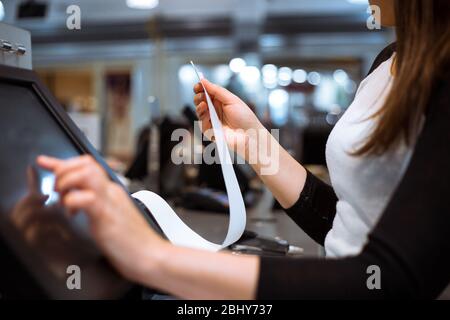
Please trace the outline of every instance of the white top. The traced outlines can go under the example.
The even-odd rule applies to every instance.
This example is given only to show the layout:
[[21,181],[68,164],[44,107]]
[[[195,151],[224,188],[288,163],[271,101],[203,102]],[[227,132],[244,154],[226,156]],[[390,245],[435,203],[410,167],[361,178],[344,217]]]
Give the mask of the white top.
[[400,145],[395,151],[389,152],[378,157],[358,157],[349,154],[362,144],[376,124],[376,119],[367,119],[383,106],[392,86],[391,68],[393,57],[392,57],[383,63],[361,83],[353,102],[333,129],[328,140],[326,150],[326,157],[332,185],[338,198],[336,215],[333,222],[333,226],[325,239],[325,248],[327,257],[340,257],[358,254],[366,242],[368,235],[379,219],[390,198],[401,179],[412,155],[412,147],[407,148],[405,144]]

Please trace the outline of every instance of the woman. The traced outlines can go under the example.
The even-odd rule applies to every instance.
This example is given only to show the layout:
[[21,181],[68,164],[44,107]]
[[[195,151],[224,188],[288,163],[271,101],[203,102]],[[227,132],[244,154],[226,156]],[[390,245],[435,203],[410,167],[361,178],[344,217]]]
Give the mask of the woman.
[[[212,253],[172,246],[150,230],[122,189],[111,182],[95,162],[87,157],[65,161],[43,157],[38,158],[39,165],[56,173],[56,190],[60,192],[65,206],[74,211],[82,209],[87,212],[95,239],[117,269],[130,280],[185,298],[251,299],[256,298],[436,298],[450,281],[450,242],[447,236],[450,229],[450,132],[449,73],[450,37],[449,0],[379,0],[370,2],[381,7],[382,24],[397,26],[397,45],[389,47],[379,56],[370,75],[363,81],[353,103],[331,133],[327,146],[327,160],[333,187],[326,185],[309,173],[280,147],[278,172],[261,178],[294,221],[319,243],[324,245],[329,259],[260,258],[253,256],[235,256],[224,253]],[[237,129],[264,129],[256,117],[241,100],[226,90],[205,80],[203,84],[211,95],[226,130],[229,146],[235,147],[234,141],[247,141],[249,145],[259,145]],[[197,84],[195,100],[199,117],[204,123],[204,131],[209,128],[209,115],[201,87]],[[367,279],[375,266],[381,273],[381,285],[368,286]],[[262,165],[257,163],[252,165],[259,174]]]

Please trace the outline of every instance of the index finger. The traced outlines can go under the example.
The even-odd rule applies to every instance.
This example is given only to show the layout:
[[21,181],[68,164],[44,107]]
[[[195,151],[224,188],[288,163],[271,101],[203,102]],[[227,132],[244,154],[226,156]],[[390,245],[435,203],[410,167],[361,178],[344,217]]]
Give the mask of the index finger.
[[61,160],[56,158],[40,155],[42,156],[38,156],[36,160],[37,164],[44,169],[54,172],[55,170],[63,164],[63,160]]
[[206,79],[202,79],[201,82],[207,91],[210,96],[212,101],[216,99],[220,100],[220,102],[225,103],[230,103],[239,100],[239,98],[226,89],[220,86],[213,83]]
[[51,171],[57,176],[65,175],[64,174],[78,168],[86,165],[90,162],[91,158],[85,155],[83,156],[77,157],[66,160],[63,160],[51,157],[45,156],[38,156],[37,161],[38,165],[44,169]]

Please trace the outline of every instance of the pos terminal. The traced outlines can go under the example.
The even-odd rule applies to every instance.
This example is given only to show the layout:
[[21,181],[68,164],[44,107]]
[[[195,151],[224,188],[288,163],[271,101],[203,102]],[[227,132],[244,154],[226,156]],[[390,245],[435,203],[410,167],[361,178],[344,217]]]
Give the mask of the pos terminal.
[[[6,299],[28,298],[81,299],[103,299],[120,298],[127,294],[132,286],[115,272],[100,252],[89,235],[87,218],[82,214],[70,219],[65,213],[58,200],[58,194],[53,191],[54,181],[53,174],[35,166],[36,156],[43,154],[64,159],[84,154],[90,154],[104,167],[112,180],[120,183],[102,159],[31,69],[31,58],[30,37],[28,32],[6,25],[0,24],[0,238],[0,297]],[[150,225],[160,232],[155,221],[142,210]],[[79,271],[78,278],[74,287],[72,275],[74,271]]]

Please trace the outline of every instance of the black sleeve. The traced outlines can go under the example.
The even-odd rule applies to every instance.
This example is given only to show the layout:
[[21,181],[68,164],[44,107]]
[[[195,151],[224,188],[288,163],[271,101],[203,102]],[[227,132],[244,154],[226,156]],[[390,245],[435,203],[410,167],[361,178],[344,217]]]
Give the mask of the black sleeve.
[[337,198],[332,187],[323,182],[308,171],[305,185],[298,200],[293,207],[285,210],[289,217],[309,235],[313,240],[322,245],[324,244],[325,238],[329,230],[331,229],[333,220],[336,213],[336,208]]
[[375,59],[368,73],[368,75],[369,75],[379,66],[385,61],[386,61],[391,58],[391,57],[396,50],[397,45],[395,42],[389,45],[380,52]]
[[[310,298],[329,299],[414,298],[436,298],[450,281],[450,242],[448,236],[450,228],[450,102],[449,95],[450,89],[448,76],[439,88],[435,90],[429,106],[429,112],[422,132],[418,138],[413,157],[403,178],[375,228],[369,235],[367,243],[359,255],[340,259],[319,259],[261,258],[258,293],[257,297],[263,299],[306,299]],[[367,283],[369,276],[367,267],[375,265],[381,269],[381,290],[368,290]]]

